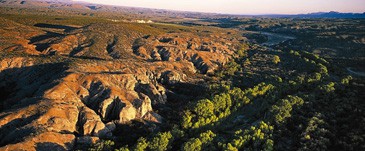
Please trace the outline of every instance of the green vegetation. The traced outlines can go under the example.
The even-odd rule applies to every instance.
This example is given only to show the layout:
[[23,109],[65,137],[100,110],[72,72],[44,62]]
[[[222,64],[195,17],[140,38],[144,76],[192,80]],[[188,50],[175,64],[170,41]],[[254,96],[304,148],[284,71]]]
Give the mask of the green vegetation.
[[273,59],[273,63],[276,64],[278,64],[280,61],[280,57],[276,55],[275,55]]
[[270,151],[274,149],[274,142],[272,139],[272,135],[273,127],[262,121],[256,126],[252,126],[248,129],[244,130],[246,131],[239,130],[235,132],[235,136],[237,136],[237,138],[233,139],[231,143],[224,144],[223,146],[223,150],[236,151],[244,149],[251,150],[259,150]]
[[[279,68],[278,72],[274,72],[255,69],[259,62],[256,54],[265,54],[270,57],[273,52],[260,48],[248,50],[250,55],[242,56],[233,60],[224,67],[225,71],[219,71],[215,74],[220,77],[224,85],[216,83],[210,86],[210,96],[199,100],[190,102],[182,113],[182,117],[178,127],[174,127],[167,132],[158,134],[148,139],[140,138],[134,147],[128,149],[133,150],[142,149],[151,150],[214,150],[228,150],[232,151],[245,150],[332,150],[340,149],[347,150],[362,150],[364,141],[362,134],[356,132],[360,130],[364,130],[363,126],[364,119],[356,117],[355,111],[365,106],[358,106],[360,92],[351,90],[356,87],[350,83],[354,79],[350,76],[344,76],[340,79],[332,77],[342,76],[330,71],[334,68],[323,58],[304,51],[275,52],[272,56],[281,66],[272,65],[272,69]],[[244,88],[252,82],[238,83],[252,78],[243,73],[252,72],[257,78],[263,80],[250,88]],[[294,73],[287,75],[279,72],[296,69]],[[350,122],[354,117],[363,124],[357,124]],[[248,64],[248,60],[256,60]],[[261,70],[260,75],[254,73]],[[336,132],[338,128],[342,129]]]

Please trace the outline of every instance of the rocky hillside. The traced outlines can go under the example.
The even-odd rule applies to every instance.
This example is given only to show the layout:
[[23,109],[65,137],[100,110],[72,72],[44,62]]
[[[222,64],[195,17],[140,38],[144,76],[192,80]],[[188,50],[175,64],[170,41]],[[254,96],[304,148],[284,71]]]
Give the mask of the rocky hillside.
[[[37,64],[36,59],[17,57],[13,58],[6,58],[1,61],[1,87],[2,95],[1,132],[1,145],[12,144],[4,147],[9,149],[23,146],[27,148],[36,145],[41,142],[48,140],[54,143],[60,144],[66,148],[72,147],[76,140],[76,136],[95,136],[105,138],[111,137],[116,124],[124,123],[136,119],[141,119],[152,122],[162,122],[163,118],[157,114],[153,112],[152,105],[164,104],[167,100],[165,88],[158,81],[177,65],[171,64],[166,64],[127,62],[123,61],[119,62],[104,62],[75,64],[71,65],[65,62]],[[191,71],[187,70],[185,72],[194,72],[193,66],[189,63],[180,63],[192,67]],[[162,68],[166,70],[159,73],[153,69]],[[51,138],[51,136],[68,138],[60,140]],[[149,67],[149,70],[143,67]],[[176,80],[183,80],[178,78]]]
[[107,139],[113,139],[116,126],[135,120],[143,121],[145,123],[164,123],[164,117],[155,112],[154,108],[163,105],[174,97],[181,96],[166,87],[180,83],[193,83],[209,79],[203,75],[212,72],[232,58],[242,39],[235,37],[232,30],[221,30],[216,32],[214,28],[210,29],[193,31],[191,28],[167,25],[119,23],[93,23],[82,26],[70,25],[60,25],[41,23],[37,23],[31,26],[15,22],[1,17],[1,32],[2,37],[0,68],[0,98],[1,102],[0,111],[0,150],[15,150],[21,148],[26,148],[30,150],[44,150],[48,148],[64,150],[70,150],[78,146],[91,143],[100,138]]
[[[337,45],[354,56],[363,49],[348,40],[360,44],[361,40],[344,35],[361,35],[363,31],[362,20],[308,19],[242,18],[233,15],[226,18],[206,14],[149,9],[117,7],[58,0],[0,0],[0,151],[27,150],[33,151],[74,150],[98,150],[102,151],[117,150],[123,151],[132,150],[179,150],[186,151],[211,150],[365,150],[365,109],[364,78],[360,73],[361,60],[343,59],[339,61],[322,57],[299,48],[308,47],[310,43],[298,43],[293,47],[288,47],[291,41],[283,42],[276,46],[269,47],[258,44],[265,41],[265,36],[258,32],[253,35],[242,27],[275,30],[282,27],[285,31],[292,32],[299,26],[298,32],[319,34],[319,36],[306,36],[306,40],[314,41],[318,48]],[[336,25],[336,30],[341,30],[341,39],[332,31]]]
[[228,36],[223,36],[211,35],[207,37],[202,37],[186,34],[176,33],[174,34],[167,34],[156,36],[151,36],[140,38],[135,41],[133,46],[135,54],[147,60],[154,61],[180,61],[185,60],[193,63],[196,68],[202,73],[213,73],[218,67],[227,63],[230,58],[234,53],[235,48],[235,44],[240,43],[235,39],[229,39]]

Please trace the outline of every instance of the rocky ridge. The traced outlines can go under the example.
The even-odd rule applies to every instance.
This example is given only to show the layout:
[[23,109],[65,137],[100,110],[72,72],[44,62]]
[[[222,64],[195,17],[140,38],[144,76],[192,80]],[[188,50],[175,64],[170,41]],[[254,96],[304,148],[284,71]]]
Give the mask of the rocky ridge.
[[[161,123],[163,118],[153,112],[152,106],[160,104],[164,104],[167,100],[164,87],[159,83],[165,72],[171,72],[170,70],[176,68],[182,64],[189,66],[191,70],[175,70],[174,73],[180,73],[178,77],[186,72],[192,72],[186,74],[191,74],[195,71],[193,65],[188,62],[176,64],[164,63],[143,63],[148,69],[142,67],[138,68],[132,68],[140,63],[116,62],[108,61],[95,63],[95,64],[90,63],[71,65],[65,62],[40,64],[34,65],[38,58],[6,58],[1,61],[1,72],[0,76],[2,93],[7,90],[8,94],[2,96],[2,111],[0,115],[0,119],[1,145],[12,144],[1,148],[11,150],[20,146],[32,148],[40,138],[55,137],[70,138],[66,140],[62,139],[53,139],[55,144],[59,144],[65,148],[71,148],[75,141],[75,136],[95,136],[101,138],[111,138],[115,125],[125,123],[135,119],[142,119],[146,121]],[[174,78],[179,81],[184,79]],[[165,70],[155,70],[161,68]]]
[[[163,123],[164,119],[158,114],[154,112],[154,107],[161,106],[169,100],[167,93],[172,93],[165,86],[183,83],[191,83],[197,80],[203,80],[201,74],[211,73],[220,66],[225,64],[233,55],[240,40],[227,38],[227,31],[220,34],[205,34],[188,31],[162,34],[164,29],[150,25],[120,24],[106,24],[98,23],[80,27],[61,25],[37,24],[33,27],[24,25],[4,19],[8,25],[1,27],[0,34],[9,35],[9,30],[14,33],[15,37],[1,40],[7,47],[1,47],[0,72],[0,150],[14,150],[20,148],[27,148],[27,150],[46,150],[51,148],[61,150],[72,150],[77,146],[94,142],[101,138],[114,139],[113,132],[119,124],[125,124],[135,120],[140,120],[146,123]],[[11,30],[22,26],[22,31]]]
[[178,61],[185,60],[193,63],[196,68],[202,73],[213,73],[215,69],[225,64],[231,57],[234,53],[235,47],[234,43],[238,43],[238,40],[234,39],[226,39],[226,37],[221,37],[216,35],[204,36],[191,35],[187,34],[180,34],[167,34],[156,36],[151,36],[140,38],[135,41],[133,46],[135,54],[147,60],[154,61]]

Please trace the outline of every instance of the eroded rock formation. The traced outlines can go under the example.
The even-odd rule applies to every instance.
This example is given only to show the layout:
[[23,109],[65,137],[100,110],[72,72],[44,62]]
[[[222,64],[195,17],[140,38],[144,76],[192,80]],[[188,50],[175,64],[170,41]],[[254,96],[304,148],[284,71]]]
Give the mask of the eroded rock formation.
[[[201,73],[211,73],[220,66],[226,63],[234,54],[234,50],[238,41],[234,39],[226,39],[224,35],[197,35],[190,33],[176,33],[160,34],[159,30],[147,25],[139,26],[133,26],[126,24],[92,24],[82,27],[75,27],[61,26],[51,31],[42,31],[38,28],[25,26],[30,34],[16,36],[20,42],[15,44],[11,39],[4,41],[10,46],[0,47],[5,54],[0,54],[0,150],[12,150],[25,147],[29,150],[45,150],[49,149],[70,150],[79,145],[94,143],[101,138],[113,138],[113,132],[119,124],[124,124],[134,120],[139,120],[151,123],[162,123],[164,120],[162,116],[154,112],[154,108],[165,104],[168,100],[167,93],[173,94],[172,90],[167,90],[165,86],[194,81],[197,75]],[[24,26],[10,21],[11,25],[4,25],[4,29],[12,26]],[[39,28],[51,28],[55,25],[43,24]],[[6,30],[0,30],[0,34],[6,34]],[[9,56],[5,53],[15,53]],[[14,34],[21,34],[21,32],[14,32]]]
[[134,53],[139,56],[145,59],[153,61],[178,61],[185,60],[193,63],[196,68],[202,73],[211,73],[221,65],[225,64],[231,57],[234,53],[234,45],[232,45],[232,41],[237,43],[237,40],[230,41],[219,36],[208,36],[200,37],[195,35],[187,34],[166,34],[158,36],[151,36],[137,39],[134,43]]
[[[0,117],[0,134],[2,149],[9,149],[19,147],[27,147],[31,148],[38,143],[39,136],[46,140],[51,139],[53,144],[58,144],[65,148],[69,148],[75,141],[75,134],[82,136],[95,136],[101,138],[112,138],[112,132],[115,128],[115,124],[121,124],[136,119],[140,119],[157,123],[162,122],[163,118],[159,115],[153,112],[152,105],[164,104],[167,100],[164,87],[157,81],[161,81],[162,77],[166,80],[166,73],[173,70],[174,76],[181,77],[186,73],[192,74],[192,71],[179,69],[178,66],[182,66],[186,67],[193,64],[187,62],[178,64],[145,62],[143,63],[110,61],[98,62],[89,67],[90,63],[71,64],[63,62],[59,63],[47,63],[34,65],[37,59],[17,57],[19,58],[8,58],[1,61],[1,69],[0,73],[1,85],[0,89],[4,92],[7,88],[10,94],[2,95],[2,102]],[[65,137],[69,139],[52,139],[57,136],[64,138]],[[177,79],[171,78],[167,81],[171,82]],[[143,64],[144,67],[136,68],[135,67]],[[165,70],[157,70],[161,68]],[[13,144],[5,146],[7,144]]]

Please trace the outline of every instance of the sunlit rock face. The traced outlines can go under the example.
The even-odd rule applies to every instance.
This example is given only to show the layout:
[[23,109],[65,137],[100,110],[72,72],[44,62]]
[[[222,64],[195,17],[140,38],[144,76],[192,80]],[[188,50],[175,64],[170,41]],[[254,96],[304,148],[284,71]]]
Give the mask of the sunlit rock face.
[[202,73],[211,73],[221,65],[225,64],[229,60],[231,56],[234,52],[234,48],[231,41],[236,42],[238,40],[228,40],[218,35],[202,37],[195,36],[195,35],[184,34],[178,33],[180,34],[166,34],[158,36],[151,36],[137,39],[134,43],[134,53],[139,56],[145,59],[153,61],[180,61],[185,60],[190,62]]
[[2,41],[1,52],[0,65],[0,150],[14,150],[20,148],[26,148],[30,150],[45,150],[49,149],[64,150],[71,150],[78,145],[87,145],[96,142],[100,139],[114,139],[113,132],[122,124],[126,124],[137,120],[146,123],[164,123],[164,117],[155,112],[157,107],[161,107],[169,101],[168,93],[173,94],[172,90],[167,90],[168,86],[195,81],[202,81],[203,74],[212,73],[220,66],[224,65],[233,56],[238,40],[233,38],[229,39],[223,34],[204,34],[204,36],[192,32],[170,33],[149,25],[95,23],[82,26],[57,25],[42,23],[26,26],[0,17],[1,30],[0,37],[9,37]]
[[[102,138],[112,138],[116,124],[123,124],[136,119],[157,123],[163,123],[163,117],[153,112],[153,106],[165,104],[167,100],[166,90],[162,84],[157,82],[167,78],[167,83],[181,82],[185,74],[194,74],[195,70],[191,63],[187,62],[174,63],[160,62],[156,63],[152,62],[146,62],[142,64],[139,62],[107,61],[92,63],[42,63],[38,64],[37,59],[17,57],[18,58],[7,58],[0,61],[1,66],[0,77],[1,81],[0,89],[3,90],[9,89],[6,94],[2,94],[2,102],[0,118],[0,132],[1,144],[4,145],[1,149],[10,149],[18,147],[27,147],[32,148],[38,144],[44,145],[41,147],[55,147],[53,145],[66,149],[71,149],[78,136],[86,136]],[[165,74],[173,71],[172,77]],[[42,142],[52,142],[52,144],[42,144]],[[162,67],[165,70],[157,70]],[[57,138],[62,136],[62,140]]]

